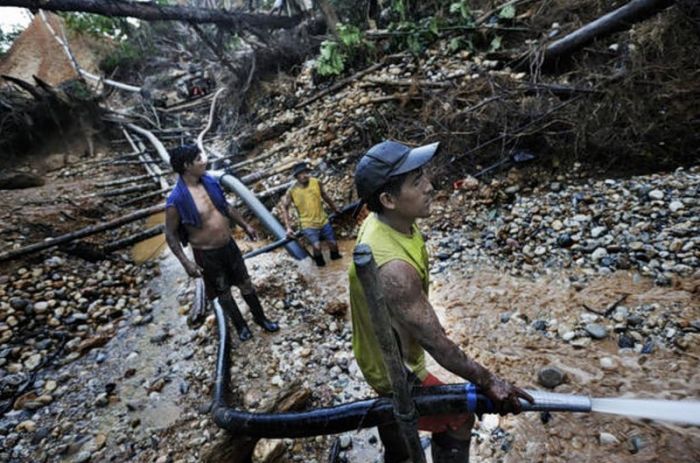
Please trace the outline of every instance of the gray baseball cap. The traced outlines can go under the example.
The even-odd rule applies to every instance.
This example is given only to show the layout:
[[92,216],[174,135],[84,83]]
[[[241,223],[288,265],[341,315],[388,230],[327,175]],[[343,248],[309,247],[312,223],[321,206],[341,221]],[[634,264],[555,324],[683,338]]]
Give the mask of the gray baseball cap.
[[311,170],[307,162],[299,162],[293,166],[292,175],[295,176],[302,172]]
[[412,148],[395,141],[385,141],[374,146],[360,159],[355,172],[355,182],[359,197],[366,202],[377,190],[389,181],[391,177],[397,176],[417,169],[428,163],[439,150],[439,142]]

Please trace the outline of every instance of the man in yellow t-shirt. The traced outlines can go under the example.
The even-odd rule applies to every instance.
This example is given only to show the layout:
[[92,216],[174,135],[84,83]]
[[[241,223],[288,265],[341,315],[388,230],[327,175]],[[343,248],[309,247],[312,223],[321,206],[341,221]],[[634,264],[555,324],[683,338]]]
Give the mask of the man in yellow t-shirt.
[[335,260],[341,258],[332,226],[322,204],[323,199],[336,214],[340,212],[333,201],[325,192],[321,183],[317,178],[310,176],[309,167],[306,162],[300,162],[293,167],[293,175],[296,181],[284,197],[282,207],[282,213],[288,236],[294,236],[295,232],[290,224],[288,209],[292,202],[297,209],[302,232],[309,241],[313,249],[313,258],[318,266],[324,266],[325,262],[321,250],[320,240],[328,241],[331,259]]
[[[355,180],[358,194],[372,213],[362,225],[356,242],[369,245],[378,268],[378,280],[390,313],[392,327],[405,363],[409,380],[416,388],[443,384],[425,368],[425,349],[444,368],[476,385],[493,401],[495,409],[500,413],[520,411],[519,397],[531,401],[529,394],[501,379],[465,354],[445,333],[428,299],[429,279],[428,256],[422,235],[416,225],[416,219],[429,217],[433,193],[432,183],[423,168],[438,151],[438,143],[412,148],[393,141],[386,141],[371,148],[361,159],[356,167]],[[353,332],[353,353],[366,380],[380,395],[389,395],[392,391],[382,354],[371,323],[367,301],[353,263],[349,270],[350,296]],[[419,429],[433,432],[431,450],[434,463],[468,462],[471,431],[474,419],[472,414],[421,417],[418,422]],[[377,426],[385,449],[385,463],[404,462],[409,456],[397,425],[392,423]]]

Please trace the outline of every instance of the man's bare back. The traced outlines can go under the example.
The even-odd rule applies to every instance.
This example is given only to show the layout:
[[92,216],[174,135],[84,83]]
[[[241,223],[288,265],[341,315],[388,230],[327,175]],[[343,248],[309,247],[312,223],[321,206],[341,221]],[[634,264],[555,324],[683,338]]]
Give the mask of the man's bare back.
[[231,237],[231,225],[229,219],[225,216],[215,207],[203,185],[200,183],[195,186],[188,185],[188,189],[199,213],[201,221],[201,228],[197,228],[185,225],[188,235],[190,244],[193,248],[206,250],[219,248],[227,244]]

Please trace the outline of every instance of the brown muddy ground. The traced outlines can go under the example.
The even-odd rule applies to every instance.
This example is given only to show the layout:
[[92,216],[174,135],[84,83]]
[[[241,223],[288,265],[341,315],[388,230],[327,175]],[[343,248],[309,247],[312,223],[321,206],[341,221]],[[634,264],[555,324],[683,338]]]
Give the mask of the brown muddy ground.
[[[626,293],[625,304],[631,307],[642,304],[658,304],[671,319],[681,324],[700,316],[700,299],[697,293],[700,278],[677,279],[673,288],[659,288],[649,279],[625,272],[592,279],[583,287],[571,284],[564,273],[534,281],[495,273],[485,268],[468,275],[455,270],[433,277],[431,299],[450,337],[469,354],[500,375],[524,387],[543,390],[536,380],[537,370],[548,365],[555,365],[566,373],[567,379],[555,392],[589,395],[595,397],[632,397],[677,400],[697,400],[700,396],[699,344],[696,339],[685,351],[660,345],[648,356],[630,350],[620,351],[614,338],[593,342],[582,348],[574,348],[554,335],[559,324],[575,324],[585,310],[582,305],[595,308],[606,307]],[[526,413],[516,417],[487,416],[478,426],[472,446],[472,461],[529,461],[628,461],[691,462],[700,460],[700,433],[697,428],[601,414],[582,415],[555,413],[545,425],[538,413]],[[353,243],[346,240],[341,248],[346,258],[324,269],[302,264],[298,269],[307,284],[308,302],[314,305],[336,299],[343,300],[347,294],[345,273]],[[279,461],[309,461],[313,458],[324,460],[333,438],[318,438],[289,441],[287,450]],[[345,452],[349,462],[375,461],[380,455],[380,445],[371,444],[372,430],[348,433],[354,445]],[[351,366],[351,381],[343,392],[353,399],[372,395]],[[258,343],[252,351],[236,350],[233,363],[246,366],[271,346]],[[261,378],[240,386],[241,392],[274,390],[261,374]],[[341,397],[341,391],[329,391],[322,387],[313,390],[317,406],[330,405],[328,393]],[[275,261],[274,253],[257,262],[262,284]],[[547,320],[550,329],[544,333],[533,329],[528,322],[536,319]],[[463,382],[444,370],[431,359],[432,368],[448,381]],[[312,383],[324,375],[325,370],[307,369],[304,379]],[[612,434],[619,443],[605,445],[600,442],[601,433]],[[601,357],[612,358],[614,367],[601,368]],[[501,312],[514,313],[508,324],[500,321]],[[633,439],[642,443],[639,449],[631,449]],[[494,431],[501,427],[501,436],[493,439]],[[347,329],[350,318],[346,316],[344,322]],[[304,322],[296,328],[304,330]]]
[[[585,311],[582,302],[592,308],[606,307],[623,294],[629,294],[625,304],[657,304],[667,308],[671,319],[682,320],[696,318],[700,313],[700,298],[697,291],[700,278],[678,280],[673,288],[655,287],[652,281],[624,272],[591,280],[581,292],[574,289],[564,275],[533,281],[484,271],[462,277],[454,275],[446,281],[435,280],[432,300],[450,337],[472,356],[502,376],[524,387],[543,389],[536,382],[536,373],[542,367],[553,364],[566,372],[567,380],[554,391],[600,397],[639,397],[675,400],[697,400],[700,395],[699,345],[697,341],[686,351],[659,347],[650,355],[621,351],[613,339],[594,341],[587,347],[577,349],[552,335],[536,331],[528,323],[511,319],[508,323],[500,323],[501,312],[519,312],[530,320],[541,319],[561,324],[574,322]],[[661,462],[700,461],[700,433],[697,428],[601,414],[580,415],[557,413],[544,425],[537,413],[526,413],[520,416],[499,418],[500,427],[515,436],[511,451],[499,457],[503,461],[618,461],[623,462],[656,461]],[[477,443],[472,446],[473,452],[488,461],[497,457],[490,446]],[[630,452],[628,439],[641,436],[646,445],[634,455]],[[621,443],[602,446],[598,439],[601,432],[613,434]],[[610,370],[601,368],[600,357],[612,358],[616,366]]]

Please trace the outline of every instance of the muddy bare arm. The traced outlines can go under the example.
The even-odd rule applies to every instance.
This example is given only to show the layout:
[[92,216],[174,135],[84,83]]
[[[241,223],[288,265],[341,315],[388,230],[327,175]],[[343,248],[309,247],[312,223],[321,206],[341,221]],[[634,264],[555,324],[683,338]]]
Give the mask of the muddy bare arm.
[[180,242],[178,235],[178,230],[180,223],[179,215],[175,207],[167,207],[165,217],[165,230],[166,242],[173,253],[179,261],[190,277],[200,277],[202,274],[202,270],[196,263],[191,261],[185,254]]
[[392,318],[392,322],[411,334],[430,355],[442,366],[451,372],[479,386],[494,402],[498,412],[503,413],[513,411],[520,412],[518,397],[533,400],[527,393],[499,378],[480,364],[469,357],[453,342],[448,338],[422,288],[422,283],[416,270],[404,261],[396,260],[383,265],[379,271],[379,280]]
[[243,217],[234,207],[228,204],[228,211],[230,219],[236,224],[242,227],[248,236],[253,240],[257,240],[258,236],[257,232]]
[[285,225],[286,231],[288,236],[293,236],[294,232],[293,228],[291,227],[289,214],[288,210],[292,202],[290,193],[288,191],[284,196],[282,200],[282,204],[281,211],[282,215]]

